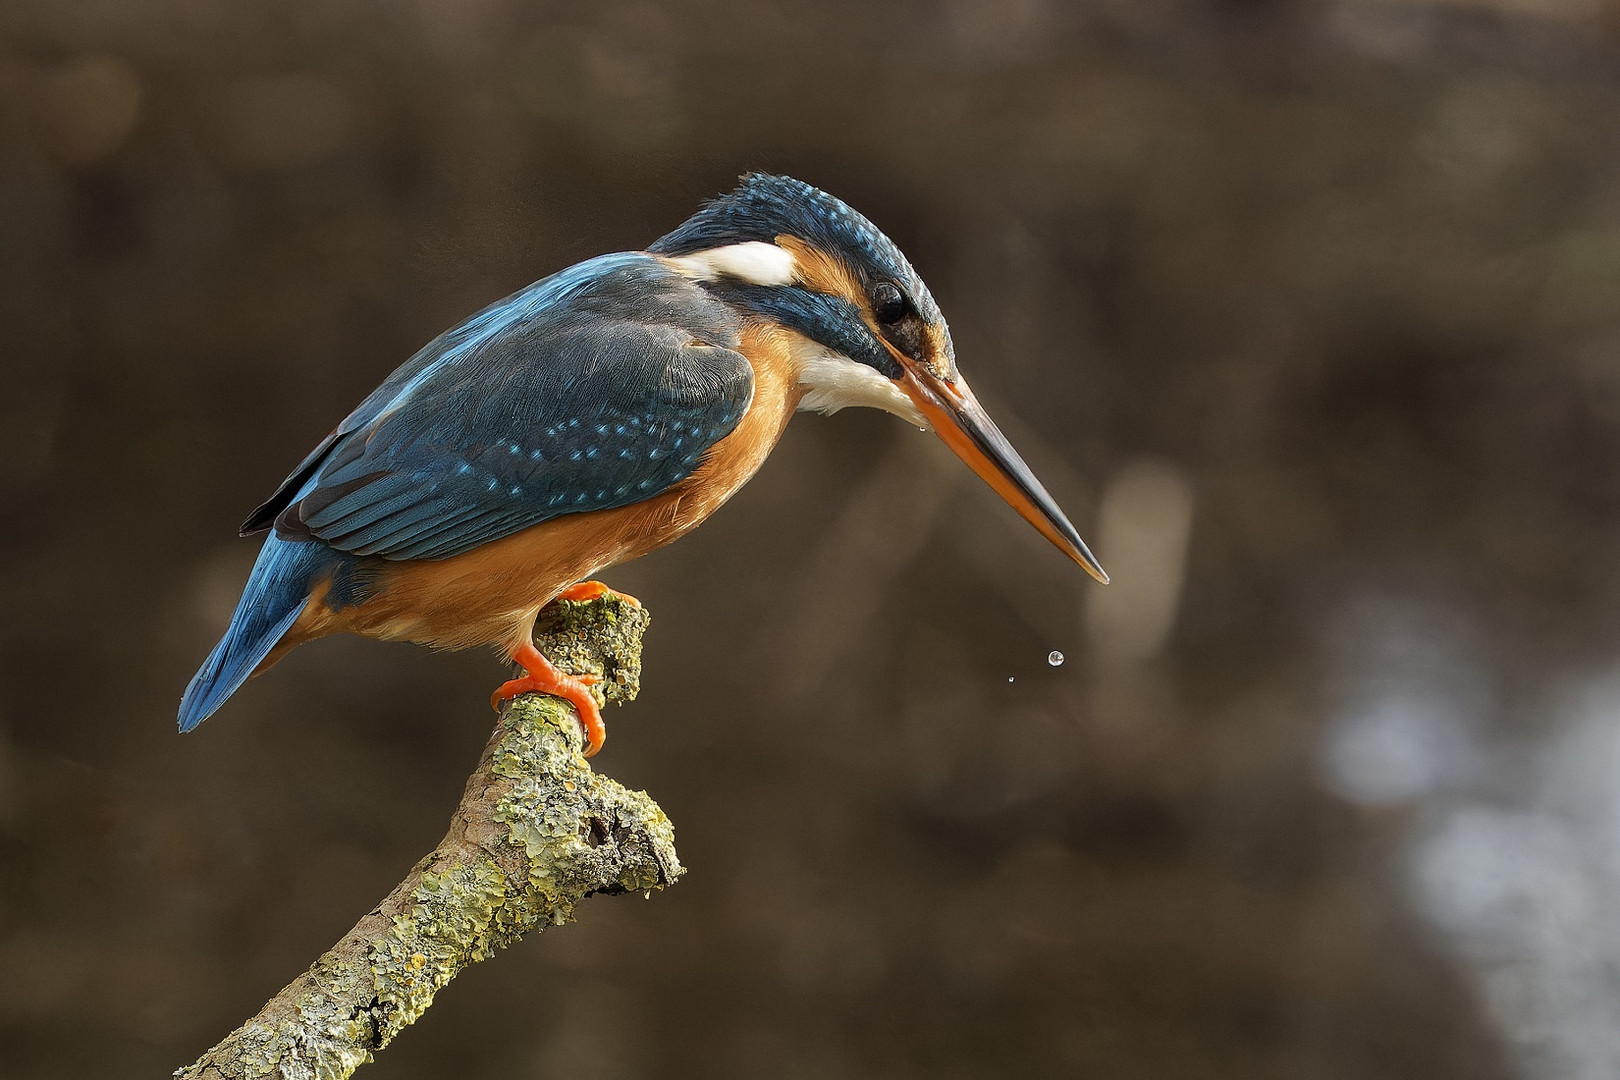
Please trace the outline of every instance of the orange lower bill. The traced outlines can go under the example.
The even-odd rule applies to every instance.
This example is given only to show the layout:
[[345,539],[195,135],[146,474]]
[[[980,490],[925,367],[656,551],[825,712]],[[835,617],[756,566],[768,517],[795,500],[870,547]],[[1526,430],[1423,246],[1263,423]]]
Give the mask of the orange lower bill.
[[899,384],[943,442],[1028,522],[1100,583],[1107,584],[1110,579],[1057,504],[962,382],[950,383],[908,363]]

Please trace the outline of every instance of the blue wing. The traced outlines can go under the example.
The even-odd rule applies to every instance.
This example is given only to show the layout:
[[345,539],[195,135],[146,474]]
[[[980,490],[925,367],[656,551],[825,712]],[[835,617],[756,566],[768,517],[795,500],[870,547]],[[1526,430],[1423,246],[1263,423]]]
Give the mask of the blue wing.
[[244,532],[273,525],[284,539],[318,539],[343,552],[397,559],[444,559],[565,513],[613,508],[646,499],[690,475],[707,449],[734,429],[752,400],[752,368],[736,348],[741,323],[732,311],[648,255],[620,254],[594,259],[530,286],[445,333],[400,368],[324,441],[245,524]]

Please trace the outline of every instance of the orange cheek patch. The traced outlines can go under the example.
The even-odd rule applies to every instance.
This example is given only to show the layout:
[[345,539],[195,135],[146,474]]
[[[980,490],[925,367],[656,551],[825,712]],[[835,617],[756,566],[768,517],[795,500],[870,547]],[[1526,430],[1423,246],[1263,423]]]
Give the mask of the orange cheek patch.
[[775,243],[791,253],[795,260],[796,278],[810,290],[845,299],[864,312],[866,305],[864,296],[851,272],[841,261],[814,248],[797,237],[782,235],[776,238]]
[[948,352],[945,332],[942,325],[929,324],[925,327],[924,354],[927,365],[935,375],[942,379],[948,380],[954,377],[955,373]]

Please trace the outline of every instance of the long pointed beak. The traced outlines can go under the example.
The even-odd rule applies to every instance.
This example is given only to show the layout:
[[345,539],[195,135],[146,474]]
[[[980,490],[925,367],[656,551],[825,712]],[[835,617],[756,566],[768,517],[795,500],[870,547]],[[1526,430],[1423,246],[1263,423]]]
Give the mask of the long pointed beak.
[[920,366],[906,363],[900,385],[945,444],[1043,535],[1099,582],[1107,585],[1109,577],[1048,492],[977,401],[965,382],[948,383]]

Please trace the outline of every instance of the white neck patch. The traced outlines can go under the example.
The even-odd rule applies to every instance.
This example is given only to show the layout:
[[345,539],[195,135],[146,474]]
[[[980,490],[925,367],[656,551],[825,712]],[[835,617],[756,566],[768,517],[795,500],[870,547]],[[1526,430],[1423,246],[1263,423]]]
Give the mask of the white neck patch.
[[846,407],[873,407],[900,417],[922,428],[931,429],[931,425],[911,400],[895,383],[867,365],[857,362],[807,339],[802,339],[795,351],[799,384],[805,391],[798,406],[798,411],[813,411],[830,414]]
[[708,249],[682,256],[670,257],[667,261],[683,276],[699,281],[714,281],[723,277],[763,286],[784,286],[795,282],[797,268],[793,253],[772,243],[751,241]]
[[[872,407],[896,415],[919,427],[931,430],[931,426],[908,396],[895,383],[867,365],[855,361],[797,333],[792,357],[797,370],[798,384],[804,391],[797,410],[831,414],[847,407]],[[779,286],[794,284],[797,279],[797,266],[793,253],[772,243],[752,241],[718,247],[665,259],[678,273],[697,282],[728,278],[756,285]]]

